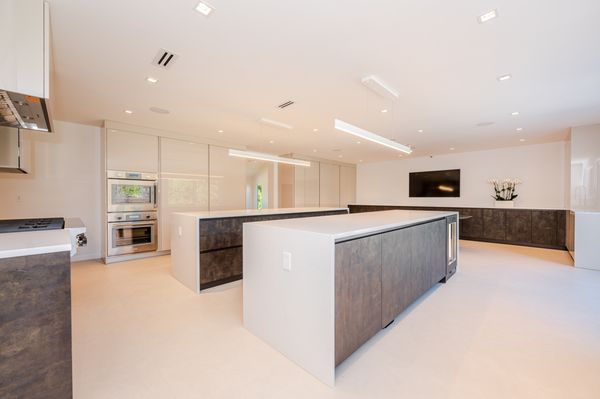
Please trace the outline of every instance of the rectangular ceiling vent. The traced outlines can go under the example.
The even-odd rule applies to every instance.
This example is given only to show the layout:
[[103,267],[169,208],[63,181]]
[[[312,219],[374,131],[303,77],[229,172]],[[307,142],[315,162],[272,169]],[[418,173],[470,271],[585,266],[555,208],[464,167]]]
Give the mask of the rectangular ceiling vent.
[[156,66],[167,69],[172,65],[179,56],[174,53],[164,49],[160,49],[154,59],[152,63]]
[[278,108],[283,109],[290,106],[294,104],[294,101],[290,101],[292,100],[285,102],[279,105],[278,104]]

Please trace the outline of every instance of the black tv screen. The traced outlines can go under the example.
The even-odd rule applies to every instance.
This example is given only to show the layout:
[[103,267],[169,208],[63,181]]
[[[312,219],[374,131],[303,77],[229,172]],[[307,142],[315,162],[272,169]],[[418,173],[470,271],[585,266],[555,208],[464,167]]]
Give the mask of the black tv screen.
[[460,168],[453,170],[434,171],[422,172],[414,172],[409,174],[409,197],[460,197]]

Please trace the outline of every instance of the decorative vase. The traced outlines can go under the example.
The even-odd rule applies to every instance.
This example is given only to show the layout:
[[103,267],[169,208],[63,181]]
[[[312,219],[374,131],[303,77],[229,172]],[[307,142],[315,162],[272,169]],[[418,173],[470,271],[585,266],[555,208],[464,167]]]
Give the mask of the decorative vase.
[[514,201],[510,200],[511,201],[503,200],[496,200],[495,203],[495,207],[498,208],[514,208]]

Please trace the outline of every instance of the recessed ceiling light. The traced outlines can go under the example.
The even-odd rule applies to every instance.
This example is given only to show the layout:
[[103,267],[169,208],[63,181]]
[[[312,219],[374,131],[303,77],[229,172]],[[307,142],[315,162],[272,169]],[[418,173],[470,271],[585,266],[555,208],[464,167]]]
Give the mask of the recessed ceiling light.
[[524,142],[527,140],[523,138],[522,139],[521,137],[520,142]]
[[158,82],[158,79],[151,77],[147,77],[146,80],[148,82],[154,84]]
[[214,7],[211,5],[203,1],[202,1],[200,2],[199,2],[195,9],[197,11],[206,16],[208,16],[213,10],[214,12]]
[[218,133],[222,133],[225,131],[222,130],[218,130]]
[[387,109],[383,109],[382,108],[381,113],[386,113],[389,111]]
[[133,111],[129,110],[128,110],[123,111],[127,114],[133,114]]
[[400,158],[404,156],[402,154],[398,154],[399,159]]
[[419,129],[418,132],[418,133],[422,133],[425,131],[423,129]]
[[517,116],[521,114],[517,111],[511,113],[512,116]]
[[513,77],[509,74],[504,74],[506,75],[502,75],[497,78],[498,81],[506,81],[511,79]]
[[363,161],[362,159],[357,162],[361,163],[363,162]]
[[341,155],[338,155],[338,158],[343,158],[343,155],[339,154]]
[[517,128],[516,127],[516,131],[521,131],[524,129],[521,127]]
[[320,130],[316,128],[315,129],[314,127],[313,132],[317,132]]
[[276,142],[274,140],[270,140],[269,142],[270,144],[274,144]]
[[361,142],[360,141],[356,141],[356,144],[361,144]]
[[315,153],[317,152],[317,149],[313,149],[312,152]]
[[496,9],[494,9],[479,16],[478,19],[479,23],[484,23],[498,17],[498,14]]
[[454,147],[450,147],[449,150],[453,151],[456,149]]

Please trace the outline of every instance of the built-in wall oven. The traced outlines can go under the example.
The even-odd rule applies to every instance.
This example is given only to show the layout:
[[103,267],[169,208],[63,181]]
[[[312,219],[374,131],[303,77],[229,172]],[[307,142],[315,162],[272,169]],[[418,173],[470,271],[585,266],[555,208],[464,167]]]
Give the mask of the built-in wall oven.
[[152,211],[156,210],[157,204],[157,175],[148,173],[117,171],[107,171],[107,208],[108,212],[124,212],[147,211]]
[[157,251],[157,174],[149,173],[107,170],[107,256],[121,255]]
[[108,214],[108,256],[130,254],[141,252],[154,251],[157,249],[157,227],[156,212],[121,212]]

